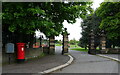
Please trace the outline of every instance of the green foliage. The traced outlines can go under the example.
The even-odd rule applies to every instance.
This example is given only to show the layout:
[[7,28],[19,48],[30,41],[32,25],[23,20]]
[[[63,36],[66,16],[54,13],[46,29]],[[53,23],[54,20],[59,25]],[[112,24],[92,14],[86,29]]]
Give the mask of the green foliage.
[[81,51],[88,52],[88,50],[84,48],[72,48],[71,50]]
[[75,23],[75,19],[80,17],[85,18],[87,11],[89,11],[91,12],[92,10],[90,6],[91,6],[91,2],[70,2],[66,4],[62,2],[3,2],[2,16],[3,22],[3,29],[9,29],[9,31],[14,32],[19,31],[20,33],[33,34],[34,34],[35,30],[39,30],[44,33],[48,36],[51,36],[58,35],[62,32],[63,24],[64,20],[66,20],[70,23]]
[[99,27],[101,20],[96,14],[90,14],[92,15],[88,15],[86,19],[83,19],[83,22],[81,24],[82,30],[82,34],[81,32],[82,36],[79,41],[80,41],[78,45],[85,48],[86,47],[89,45],[89,41],[90,37],[89,39],[91,32],[92,29],[94,34],[95,34],[95,39],[96,37],[95,41],[96,45],[97,46],[99,42],[99,38],[101,30],[100,31]]
[[[42,19],[43,18],[38,16],[35,14],[45,15],[45,14],[44,10],[42,10],[39,8],[38,7],[34,8],[32,6],[28,6],[33,3],[3,3],[3,23],[4,25],[9,25],[9,29],[11,32],[15,32],[17,30],[22,33],[31,34],[33,34],[36,28],[37,30],[38,26],[40,30],[39,24],[40,25],[44,23],[41,23],[46,20]],[[3,26],[5,27],[7,26]]]
[[83,21],[81,25],[82,29],[82,38],[80,38],[79,46],[83,47],[87,47],[88,44],[89,46],[89,35],[92,29],[93,31],[93,32],[95,35],[95,45],[97,46],[99,44],[100,40],[101,30],[105,30],[106,38],[107,43],[106,41],[107,48],[111,48],[112,44],[114,46],[112,47],[119,46],[120,46],[120,33],[119,35],[120,31],[120,19],[119,21],[120,17],[120,2],[105,2],[101,3],[100,7],[93,13],[95,14],[90,14],[90,15],[85,18],[87,19],[83,19]]
[[103,2],[97,10],[96,12],[98,16],[102,18],[102,21],[100,25],[100,28],[105,30],[106,32],[107,37],[110,39],[116,39],[120,36],[119,31],[120,33],[120,19],[119,21],[120,17],[120,2]]
[[77,47],[78,49],[79,46],[77,44],[73,45],[70,44],[70,48],[74,48]]
[[69,41],[70,44],[74,45],[78,43],[77,39],[76,41],[75,39],[74,37],[74,39]]
[[63,46],[60,44],[55,44],[55,46]]

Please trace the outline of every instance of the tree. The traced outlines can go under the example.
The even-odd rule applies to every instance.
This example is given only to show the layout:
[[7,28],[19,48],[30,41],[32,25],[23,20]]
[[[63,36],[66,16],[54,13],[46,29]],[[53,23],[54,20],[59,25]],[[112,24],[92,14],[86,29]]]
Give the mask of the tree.
[[110,39],[116,39],[120,37],[120,33],[119,35],[120,29],[120,19],[119,21],[120,15],[120,2],[103,2],[97,10],[96,12],[98,16],[102,18],[102,21],[100,25],[100,28],[105,30],[106,32],[107,37]]
[[74,39],[76,38],[74,38],[68,42],[71,43],[69,44],[75,45],[79,42],[76,40]]
[[[22,42],[26,41],[27,42],[28,40],[22,39],[22,37],[30,38],[29,41],[31,41],[32,43],[32,40],[34,37],[35,30],[39,30],[44,33],[47,37],[51,36],[55,36],[59,35],[62,31],[63,27],[62,23],[66,20],[70,23],[75,23],[75,19],[80,17],[84,18],[86,15],[88,11],[92,12],[90,5],[91,7],[91,2],[71,2],[67,3],[61,2],[18,2],[3,2],[2,7],[3,7],[2,11],[3,17],[2,15],[3,23],[3,33],[7,33],[2,37],[6,37],[8,35],[12,37],[14,36],[10,35],[13,33],[15,36],[19,37],[21,37],[21,43]],[[17,41],[18,42],[19,38]]]
[[120,16],[119,13],[120,15],[120,2],[103,2],[100,6],[94,13],[95,14],[91,14],[85,19],[83,19],[83,21],[81,25],[82,29],[82,39],[81,37],[79,45],[82,47],[86,47],[89,43],[89,35],[92,29],[95,35],[95,47],[99,45],[100,43],[100,39],[101,31],[104,30],[105,30],[106,38],[106,46],[107,48],[111,48],[112,44],[114,49],[115,46],[120,46],[120,37],[119,30],[120,32],[120,27],[119,23],[120,24],[119,20]]
[[99,26],[101,21],[101,17],[100,19],[96,14],[91,14],[89,15],[88,15],[86,19],[83,19],[83,22],[81,24],[82,30],[82,34],[81,32],[82,36],[79,41],[80,41],[79,44],[79,46],[87,48],[88,44],[89,46],[90,40],[90,34],[92,29],[95,36],[95,48],[98,46],[100,41],[99,42],[100,38],[101,30],[100,31]]
[[[28,34],[36,32],[34,31],[38,29],[40,30],[40,31],[45,33],[46,35],[50,35],[49,31],[50,33],[51,31],[52,35],[54,34],[57,35],[62,31],[63,26],[62,23],[65,19],[66,20],[70,23],[75,23],[75,19],[79,17],[84,17],[87,13],[87,9],[90,9],[90,3],[88,2],[70,2],[67,4],[66,4],[62,2],[45,2],[35,3],[31,2],[25,3],[27,2],[23,3],[5,3],[7,2],[3,3],[3,22],[5,27],[6,24],[10,26],[8,27],[11,32],[14,32],[19,29],[20,32],[23,32]],[[80,5],[81,3],[81,7]],[[4,26],[3,28],[5,28]],[[57,33],[58,31],[58,34]]]
[[119,35],[120,29],[120,19],[119,21],[120,15],[120,2],[105,2],[101,3],[100,7],[96,10],[96,14],[100,17],[102,18],[102,20],[100,24],[99,28],[105,30],[106,36],[109,41],[109,43],[110,43],[115,47],[116,46],[120,46],[120,42],[119,44],[120,40],[119,42],[120,38],[120,33]]

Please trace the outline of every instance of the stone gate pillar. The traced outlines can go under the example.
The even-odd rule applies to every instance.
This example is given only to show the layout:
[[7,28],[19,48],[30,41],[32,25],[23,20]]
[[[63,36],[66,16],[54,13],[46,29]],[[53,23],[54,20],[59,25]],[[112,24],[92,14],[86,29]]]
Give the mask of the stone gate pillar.
[[52,35],[49,39],[49,54],[55,54],[55,37],[53,36]]
[[66,53],[68,53],[68,46],[69,48],[68,43],[68,36],[69,34],[67,32],[67,28],[64,29],[66,30],[62,33],[63,37],[63,44],[62,51],[62,55]]
[[92,30],[89,36],[90,39],[88,40],[90,40],[89,45],[89,49],[88,53],[91,54],[96,54],[95,46],[95,42],[94,37],[95,36],[93,32]]
[[101,49],[101,53],[107,53],[106,48],[106,38],[104,32],[105,31],[102,31],[100,43]]

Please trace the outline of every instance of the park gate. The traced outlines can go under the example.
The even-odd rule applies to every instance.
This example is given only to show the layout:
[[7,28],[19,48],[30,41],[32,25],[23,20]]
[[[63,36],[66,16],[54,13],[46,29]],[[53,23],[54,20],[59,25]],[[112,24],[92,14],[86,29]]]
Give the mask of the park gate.
[[[63,42],[62,51],[62,55],[66,53],[68,53],[68,36],[69,34],[67,32],[67,28],[65,28],[62,34],[63,36]],[[55,38],[56,37],[53,36],[49,37],[49,54],[55,54]]]
[[[91,54],[96,54],[95,45],[95,36],[92,30],[91,33],[89,36],[90,39],[89,40],[90,44],[89,42],[89,49],[88,53]],[[100,36],[100,53],[106,53],[106,40],[105,35],[103,30]]]

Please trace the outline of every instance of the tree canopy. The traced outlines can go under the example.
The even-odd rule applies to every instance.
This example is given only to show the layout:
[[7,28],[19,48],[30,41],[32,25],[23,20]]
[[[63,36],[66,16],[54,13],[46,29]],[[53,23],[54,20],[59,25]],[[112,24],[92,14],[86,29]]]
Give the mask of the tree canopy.
[[105,2],[101,3],[101,4],[99,8],[98,8],[96,12],[98,16],[102,18],[102,21],[100,25],[100,28],[105,30],[106,32],[107,37],[110,39],[116,39],[120,38],[120,33],[119,35],[120,29],[120,2]]
[[95,45],[98,46],[100,38],[101,30],[100,31],[99,26],[101,21],[101,17],[100,19],[94,12],[94,14],[88,15],[87,18],[83,19],[83,22],[81,24],[82,30],[82,34],[81,32],[82,36],[80,39],[79,46],[84,47],[88,47],[86,46],[90,44],[89,43],[90,37],[89,37],[91,33],[92,30],[95,36]]
[[83,19],[83,21],[81,25],[82,29],[82,39],[81,37],[79,45],[83,47],[86,47],[89,43],[89,35],[92,29],[93,31],[93,32],[95,35],[95,45],[98,45],[99,44],[101,31],[103,30],[105,31],[106,39],[107,43],[106,41],[106,46],[107,48],[111,48],[113,44],[113,49],[116,46],[120,46],[120,42],[119,44],[120,38],[120,33],[119,35],[120,29],[120,19],[119,21],[120,17],[120,2],[103,2],[103,4],[102,2],[100,6],[93,14],[89,15],[86,19]]
[[68,23],[75,23],[75,19],[80,17],[84,19],[88,11],[91,12],[92,12],[91,6],[91,2],[71,2],[67,3],[61,2],[3,2],[3,7],[2,11],[3,17],[2,16],[3,22],[3,30],[6,29],[7,29],[12,32],[16,32],[16,31],[21,33],[30,34],[34,34],[35,30],[39,30],[45,34],[45,35],[50,36],[59,35],[62,31],[63,25],[61,24],[65,21],[63,20],[67,20]]

